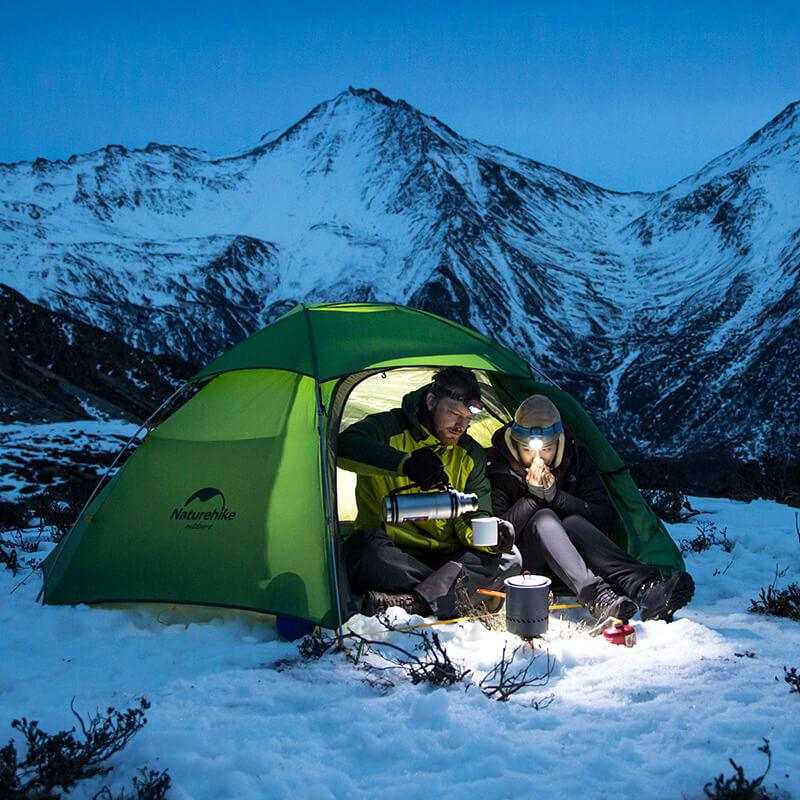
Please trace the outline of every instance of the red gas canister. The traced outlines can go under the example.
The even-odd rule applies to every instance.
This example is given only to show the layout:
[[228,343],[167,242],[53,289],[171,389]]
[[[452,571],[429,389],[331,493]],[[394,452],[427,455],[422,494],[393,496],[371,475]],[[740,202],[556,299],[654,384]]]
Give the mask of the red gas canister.
[[636,643],[636,633],[635,629],[632,625],[625,623],[617,623],[604,629],[603,634],[604,638],[609,642],[616,645],[624,645],[627,647],[633,647]]

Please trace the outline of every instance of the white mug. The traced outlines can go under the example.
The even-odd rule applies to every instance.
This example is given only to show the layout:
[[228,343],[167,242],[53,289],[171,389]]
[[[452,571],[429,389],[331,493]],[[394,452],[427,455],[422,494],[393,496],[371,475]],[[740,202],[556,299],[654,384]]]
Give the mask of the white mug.
[[473,544],[477,546],[495,546],[498,542],[498,517],[478,517],[472,519],[471,523],[473,535]]

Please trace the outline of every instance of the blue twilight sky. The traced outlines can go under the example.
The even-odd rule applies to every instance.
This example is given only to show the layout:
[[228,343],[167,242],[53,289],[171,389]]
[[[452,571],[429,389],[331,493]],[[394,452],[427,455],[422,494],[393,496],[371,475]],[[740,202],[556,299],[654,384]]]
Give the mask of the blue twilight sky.
[[665,187],[742,141],[800,95],[800,2],[535,2],[368,2],[355,4],[311,2],[111,2],[0,0],[0,162],[63,157],[113,143],[139,148],[150,141],[184,144],[223,154],[256,142],[264,132],[289,126],[316,104],[349,86],[376,87],[442,119],[461,134],[504,147],[617,190],[653,190]]

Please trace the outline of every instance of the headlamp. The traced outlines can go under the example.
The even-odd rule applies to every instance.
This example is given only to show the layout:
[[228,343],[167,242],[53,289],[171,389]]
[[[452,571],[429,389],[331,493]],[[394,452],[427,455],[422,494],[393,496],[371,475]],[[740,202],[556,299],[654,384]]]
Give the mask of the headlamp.
[[511,434],[515,439],[523,441],[528,441],[532,439],[541,439],[555,436],[563,432],[563,423],[559,420],[549,426],[544,428],[535,426],[527,427],[515,422],[511,424]]
[[531,438],[529,442],[530,448],[537,451],[541,450],[544,444],[542,438]]
[[479,398],[467,398],[455,391],[434,382],[431,386],[431,390],[436,396],[449,398],[460,402],[467,407],[471,414],[476,415],[484,411],[484,406]]

